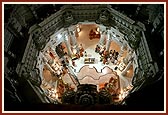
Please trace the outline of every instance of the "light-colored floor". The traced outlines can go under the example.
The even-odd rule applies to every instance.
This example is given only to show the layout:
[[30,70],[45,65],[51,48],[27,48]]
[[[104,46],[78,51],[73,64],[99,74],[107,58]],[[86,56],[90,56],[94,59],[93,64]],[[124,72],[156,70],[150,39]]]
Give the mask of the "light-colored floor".
[[[99,39],[94,39],[90,40],[89,38],[89,34],[90,30],[96,28],[96,25],[82,25],[81,28],[81,32],[79,33],[79,37],[77,37],[77,42],[78,44],[82,44],[83,47],[89,56],[90,57],[94,57],[96,60],[95,64],[89,64],[89,65],[90,68],[95,67],[99,73],[102,69],[107,66],[108,67],[110,67],[113,71],[116,66],[117,65],[115,65],[111,63],[109,65],[105,65],[100,62],[100,56],[99,54],[95,52],[95,48],[99,41]],[[85,75],[85,70],[84,73],[80,72],[80,70],[84,65],[88,65],[88,64],[84,64],[84,58],[86,57],[81,57],[80,59],[75,61],[75,62],[77,66],[74,67],[76,71],[77,72],[75,72],[79,79]],[[118,70],[116,71],[119,76],[119,73],[121,77],[120,78],[122,85],[121,83],[121,87],[126,87],[129,83],[132,72],[132,67],[131,70],[128,72],[130,73],[125,76],[125,77],[120,74],[122,73]],[[110,45],[110,49],[115,50],[119,52],[120,52],[120,46],[114,41],[112,41]],[[92,73],[92,76],[97,76],[95,72],[94,74],[92,71],[87,71],[87,69],[86,68],[87,74]],[[126,50],[123,55],[124,58],[127,54]],[[82,81],[82,83],[87,83],[87,80],[86,82]],[[129,76],[128,78],[126,77],[128,75]]]
[[[88,56],[88,57],[92,57],[95,58],[95,63],[93,64],[84,64],[84,59],[87,57],[82,57],[79,59],[75,60],[75,62],[76,66],[72,66],[72,63],[70,59],[70,66],[71,66],[74,73],[78,78],[80,83],[83,84],[88,83],[97,85],[98,87],[103,84],[109,81],[110,77],[117,77],[117,75],[120,77],[118,79],[120,84],[119,88],[123,89],[130,85],[131,80],[133,75],[133,67],[130,68],[128,72],[125,76],[121,75],[121,71],[119,70],[114,70],[114,69],[117,65],[110,63],[108,65],[104,65],[101,61],[100,63],[100,56],[99,54],[95,52],[95,48],[99,41],[99,39],[94,39],[90,40],[89,38],[89,34],[90,30],[96,28],[96,25],[81,25],[81,32],[80,32],[78,37],[77,38],[77,43],[82,45],[85,51],[87,52]],[[45,70],[43,71],[44,81],[48,82],[46,83],[50,83],[55,84],[53,83],[57,81],[56,80],[55,76],[51,76],[53,75],[48,71],[50,70]],[[70,86],[74,88],[75,86],[73,81],[70,77],[68,73],[62,77],[62,78],[64,82],[70,84]],[[120,46],[114,41],[112,41],[110,45],[110,49],[120,52]],[[127,51],[125,51],[122,58],[126,56],[127,55]],[[118,74],[116,75],[114,74]]]

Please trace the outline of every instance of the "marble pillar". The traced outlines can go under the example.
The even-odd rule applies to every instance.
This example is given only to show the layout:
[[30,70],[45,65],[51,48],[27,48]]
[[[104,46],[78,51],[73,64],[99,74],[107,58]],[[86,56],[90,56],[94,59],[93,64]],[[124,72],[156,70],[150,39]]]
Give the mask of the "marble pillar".
[[77,51],[78,54],[79,52],[79,50],[76,38],[75,33],[76,32],[70,31],[70,35],[71,41],[72,49]]
[[130,68],[132,64],[133,60],[131,60],[127,65],[124,70],[123,70],[121,74],[124,75],[126,75],[127,72]]
[[75,38],[75,34],[72,30],[71,32],[70,30],[69,35],[71,39],[71,43],[72,47],[76,47],[77,45],[76,36]]
[[71,46],[68,40],[68,36],[66,35],[65,34],[64,42],[66,46],[68,55],[71,56],[73,54],[71,50]]
[[118,58],[122,57],[124,53],[124,51],[126,47],[126,43],[123,43],[120,50]]
[[55,56],[53,57],[58,57],[58,56],[54,48],[52,46],[50,49],[51,53]]
[[111,43],[110,33],[108,31],[107,35],[106,46],[106,51],[110,52],[109,51],[109,50]]
[[126,58],[129,62],[133,56],[133,51],[128,51]]
[[109,49],[111,44],[111,40],[109,38],[106,43],[106,51],[110,52],[109,51]]
[[101,32],[101,36],[98,44],[100,46],[104,46],[105,44],[105,32],[103,32],[105,31]]

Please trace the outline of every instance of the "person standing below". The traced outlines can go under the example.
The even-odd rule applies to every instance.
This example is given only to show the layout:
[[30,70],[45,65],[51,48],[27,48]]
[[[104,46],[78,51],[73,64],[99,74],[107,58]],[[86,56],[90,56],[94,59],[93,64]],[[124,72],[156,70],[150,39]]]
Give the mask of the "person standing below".
[[69,61],[67,57],[66,58],[66,63],[69,63]]
[[75,55],[78,60],[80,57],[80,56],[77,52]]
[[114,52],[112,54],[113,57],[115,57],[116,53],[115,49]]
[[113,53],[111,49],[109,55],[109,57],[111,60],[113,55],[111,54]]
[[99,54],[102,55],[106,49],[105,47],[101,49],[100,50]]
[[107,60],[106,58],[103,58],[103,64],[106,64]]
[[80,52],[84,52],[84,49],[81,43],[79,47]]
[[80,57],[83,57],[83,53],[84,52],[80,51]]
[[73,61],[72,59],[72,65],[75,66],[76,66],[75,63],[74,59]]
[[87,56],[87,52],[85,50],[84,55],[86,58]]
[[100,52],[100,47],[97,45],[96,44],[95,52],[98,53]]

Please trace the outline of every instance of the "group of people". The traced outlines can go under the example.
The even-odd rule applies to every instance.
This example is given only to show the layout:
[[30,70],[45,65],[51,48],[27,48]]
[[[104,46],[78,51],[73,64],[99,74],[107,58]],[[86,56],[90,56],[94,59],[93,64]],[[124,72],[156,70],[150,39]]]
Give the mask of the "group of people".
[[105,50],[107,49],[105,48],[106,47],[102,48],[98,45],[96,45],[95,52],[100,54],[101,58],[100,56],[100,61],[102,61],[104,65],[105,64],[109,64],[110,60],[112,62],[110,63],[116,64],[118,60],[117,61],[119,54],[118,52],[114,50],[114,52],[111,48],[110,52]]
[[[84,52],[84,49],[82,45],[81,43],[78,48],[80,49],[74,54],[70,57],[71,59],[72,65],[75,66],[76,66],[75,61],[76,59],[80,59],[78,58],[85,56],[83,55],[87,55],[86,52],[85,50]],[[69,63],[69,60],[67,56],[65,59],[66,63]]]
[[115,51],[110,50],[109,57],[112,63],[115,64],[116,60],[117,61],[119,54],[118,52],[114,50]]

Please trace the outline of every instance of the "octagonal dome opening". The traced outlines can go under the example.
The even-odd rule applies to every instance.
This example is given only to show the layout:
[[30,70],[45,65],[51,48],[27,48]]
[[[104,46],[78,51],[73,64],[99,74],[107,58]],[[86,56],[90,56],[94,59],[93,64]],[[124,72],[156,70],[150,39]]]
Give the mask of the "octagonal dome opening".
[[41,51],[39,57],[44,61],[40,69],[41,73],[42,82],[41,87],[44,91],[47,96],[54,102],[55,101],[62,103],[62,98],[64,94],[68,91],[72,91],[77,92],[77,87],[81,84],[92,84],[96,86],[98,92],[104,90],[108,91],[113,97],[111,99],[113,102],[118,103],[122,101],[127,95],[128,91],[132,89],[132,85],[131,84],[135,69],[137,65],[135,64],[134,57],[136,56],[134,51],[129,46],[127,42],[124,38],[125,36],[116,29],[112,27],[107,27],[93,23],[85,23],[81,22],[76,25],[73,25],[65,29],[61,29],[50,36],[50,39],[43,50]]

